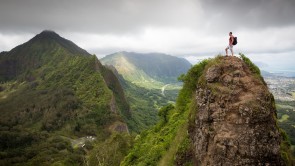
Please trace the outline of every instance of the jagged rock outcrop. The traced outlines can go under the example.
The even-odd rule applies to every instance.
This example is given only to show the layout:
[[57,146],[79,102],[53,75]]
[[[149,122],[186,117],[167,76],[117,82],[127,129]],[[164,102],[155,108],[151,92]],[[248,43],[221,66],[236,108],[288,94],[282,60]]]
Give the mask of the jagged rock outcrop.
[[194,123],[194,128],[190,134],[193,139],[196,160],[198,165],[226,165],[230,166],[237,165],[285,165],[280,152],[281,135],[279,129],[276,124],[276,111],[274,99],[263,80],[258,74],[253,73],[245,63],[240,59],[236,57],[219,57],[218,62],[207,66],[200,79],[197,87],[195,99],[197,110]]

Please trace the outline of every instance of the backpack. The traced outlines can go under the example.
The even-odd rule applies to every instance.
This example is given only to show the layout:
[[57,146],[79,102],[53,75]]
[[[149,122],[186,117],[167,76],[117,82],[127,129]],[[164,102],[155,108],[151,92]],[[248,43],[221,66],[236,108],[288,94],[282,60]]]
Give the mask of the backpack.
[[237,37],[234,37],[233,45],[236,45],[237,43]]

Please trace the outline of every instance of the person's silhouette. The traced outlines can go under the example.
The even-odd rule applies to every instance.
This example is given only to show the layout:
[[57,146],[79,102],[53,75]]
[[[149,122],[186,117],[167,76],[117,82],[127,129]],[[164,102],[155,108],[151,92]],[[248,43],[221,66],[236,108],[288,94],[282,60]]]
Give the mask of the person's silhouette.
[[229,40],[229,44],[226,48],[225,50],[226,52],[226,56],[228,56],[228,50],[229,48],[232,54],[233,57],[234,55],[233,49],[234,35],[233,37],[232,32],[230,32],[229,35],[230,36]]

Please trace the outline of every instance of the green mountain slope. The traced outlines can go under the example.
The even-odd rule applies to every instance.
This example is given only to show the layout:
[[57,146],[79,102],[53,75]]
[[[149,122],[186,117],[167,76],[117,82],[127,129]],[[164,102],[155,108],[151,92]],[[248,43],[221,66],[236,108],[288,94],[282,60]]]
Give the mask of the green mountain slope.
[[[101,59],[102,63],[108,65],[112,65],[117,69],[118,73],[122,75],[124,79],[137,85],[149,89],[160,89],[166,84],[173,84],[178,83],[177,77],[182,74],[187,72],[191,65],[187,60],[164,54],[156,53],[144,54],[129,52],[119,52],[114,54],[108,55]],[[166,87],[172,89],[176,87],[170,86]]]
[[16,47],[8,52],[3,52],[0,54],[1,58],[0,74],[1,76],[0,81],[3,81],[12,79],[28,70],[32,70],[37,68],[49,61],[53,57],[47,56],[42,55],[53,55],[59,51],[65,54],[85,56],[91,55],[76,45],[72,42],[66,39],[62,38],[57,34],[53,32],[49,31],[44,31],[33,38],[27,42],[23,44]]
[[133,131],[139,132],[144,129],[146,129],[157,122],[157,113],[160,108],[169,103],[174,103],[179,90],[181,87],[181,83],[177,81],[178,76],[187,71],[191,65],[189,62],[183,59],[163,54],[154,53],[148,54],[141,54],[129,52],[120,52],[104,57],[101,61],[116,73],[124,89],[127,98],[130,103],[132,114],[132,118],[127,122]]
[[[105,146],[106,153],[100,155],[105,164],[110,163],[114,165],[118,165],[122,157],[127,151],[129,136],[123,133],[128,133],[128,128],[125,122],[131,115],[129,109],[129,105],[126,101],[124,93],[119,81],[112,71],[103,66],[95,56],[91,55],[70,41],[63,38],[51,31],[44,31],[29,41],[7,52],[0,53],[0,78],[1,82],[0,87],[0,139],[1,143],[0,150],[0,165],[76,165],[80,165],[87,161],[94,163],[103,162],[91,157],[99,155],[94,151],[102,147],[103,143],[107,141],[112,150]],[[105,155],[116,151],[119,156]],[[122,139],[126,141],[115,141]]]
[[[290,165],[294,164],[290,150],[290,145],[284,133],[277,125],[275,105],[273,98],[261,76],[258,68],[247,58],[241,54],[241,59],[234,57],[225,57],[219,56],[213,59],[205,60],[194,66],[181,78],[184,82],[183,88],[180,91],[175,106],[170,104],[160,109],[159,114],[160,121],[155,127],[142,133],[135,141],[135,145],[120,165],[158,165],[162,166],[177,165],[216,165],[220,164],[231,165],[262,165],[270,163],[270,165]],[[250,144],[251,148],[247,148]]]
[[177,90],[171,91],[166,91],[165,96],[157,89],[147,89],[136,85],[132,83],[125,80],[117,71],[113,66],[106,66],[110,69],[115,73],[121,84],[125,92],[126,97],[130,105],[131,117],[127,121],[128,126],[130,130],[136,133],[140,133],[141,131],[146,129],[154,125],[159,120],[157,115],[158,111],[161,107],[166,105],[167,103],[175,101],[175,97],[178,92]]

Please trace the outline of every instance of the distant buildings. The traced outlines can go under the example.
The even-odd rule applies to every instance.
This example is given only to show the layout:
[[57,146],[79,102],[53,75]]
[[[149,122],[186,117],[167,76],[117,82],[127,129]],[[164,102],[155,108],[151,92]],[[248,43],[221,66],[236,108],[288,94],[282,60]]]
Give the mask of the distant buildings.
[[271,77],[264,77],[264,79],[266,82],[270,90],[273,94],[276,100],[289,101],[295,101],[295,99],[292,93],[295,93],[295,78],[283,77],[273,76],[269,76]]

